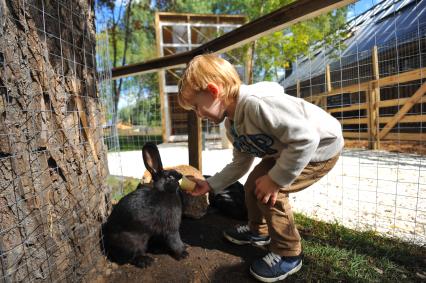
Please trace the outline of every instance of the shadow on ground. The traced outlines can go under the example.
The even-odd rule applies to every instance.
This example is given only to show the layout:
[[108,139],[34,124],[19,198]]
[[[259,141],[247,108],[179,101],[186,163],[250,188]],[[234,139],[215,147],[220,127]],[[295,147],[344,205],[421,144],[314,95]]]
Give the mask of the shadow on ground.
[[[318,222],[299,216],[297,221],[302,238],[305,251],[304,265],[300,271],[286,279],[285,282],[365,282],[369,281],[382,282],[423,282],[424,271],[426,267],[425,248],[413,246],[378,237],[372,234],[358,232],[335,225]],[[181,282],[258,282],[249,275],[249,266],[253,260],[266,254],[266,249],[250,246],[237,246],[227,242],[222,235],[222,230],[226,228],[241,222],[227,218],[215,213],[210,213],[198,220],[184,219],[181,228],[181,235],[183,240],[188,246],[189,256],[181,261],[175,260],[168,254],[168,250],[160,247],[157,241],[152,241],[148,254],[153,257],[155,261],[150,267],[142,269],[129,265],[114,266],[106,270],[104,282]]]

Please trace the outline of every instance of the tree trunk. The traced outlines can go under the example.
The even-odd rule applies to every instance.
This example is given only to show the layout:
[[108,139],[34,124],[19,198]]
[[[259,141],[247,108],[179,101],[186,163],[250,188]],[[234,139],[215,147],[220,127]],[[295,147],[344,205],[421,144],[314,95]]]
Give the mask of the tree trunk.
[[39,0],[19,1],[0,0],[0,281],[12,282],[19,281],[83,281],[91,267],[100,259],[99,237],[100,225],[110,208],[108,199],[109,193],[106,183],[107,170],[106,149],[103,142],[102,124],[103,120],[96,82],[94,10],[89,1],[79,0],[69,1]]

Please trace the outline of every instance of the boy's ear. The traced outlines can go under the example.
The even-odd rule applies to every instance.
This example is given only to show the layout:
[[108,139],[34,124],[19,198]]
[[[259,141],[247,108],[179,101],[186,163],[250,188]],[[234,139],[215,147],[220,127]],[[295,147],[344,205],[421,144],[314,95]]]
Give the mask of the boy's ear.
[[214,98],[218,98],[220,93],[220,90],[218,85],[214,83],[210,82],[212,83],[208,83],[207,88],[209,91],[214,97]]

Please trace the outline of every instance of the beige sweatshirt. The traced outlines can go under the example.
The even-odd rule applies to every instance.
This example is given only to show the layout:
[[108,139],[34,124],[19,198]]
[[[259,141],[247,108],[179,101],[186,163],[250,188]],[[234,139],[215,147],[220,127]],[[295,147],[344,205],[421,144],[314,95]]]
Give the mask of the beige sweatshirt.
[[225,124],[227,135],[233,144],[233,160],[220,171],[206,180],[213,190],[217,193],[236,181],[248,172],[255,157],[274,157],[277,162],[268,173],[272,180],[282,187],[290,185],[310,161],[322,161],[332,158],[342,150],[344,143],[341,126],[339,121],[319,107],[299,98],[285,94],[282,86],[273,82],[261,82],[251,85],[241,85],[233,121],[227,118]]

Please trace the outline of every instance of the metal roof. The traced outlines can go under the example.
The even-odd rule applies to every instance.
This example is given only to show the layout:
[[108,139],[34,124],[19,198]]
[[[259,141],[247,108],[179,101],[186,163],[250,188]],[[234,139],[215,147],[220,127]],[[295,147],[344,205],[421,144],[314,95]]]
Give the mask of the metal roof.
[[357,17],[352,19],[346,25],[351,36],[344,40],[344,44],[346,48],[342,50],[338,60],[329,56],[331,50],[323,48],[317,51],[313,51],[314,55],[310,60],[306,57],[300,58],[297,62],[293,64],[293,73],[287,78],[282,77],[279,81],[285,88],[291,86],[295,85],[297,80],[302,81],[325,73],[326,65],[336,63],[343,65],[348,65],[354,62],[370,56],[371,50],[375,44],[380,48],[384,48],[394,46],[403,42],[407,42],[426,35],[426,1],[416,0],[384,0],[375,5]]

